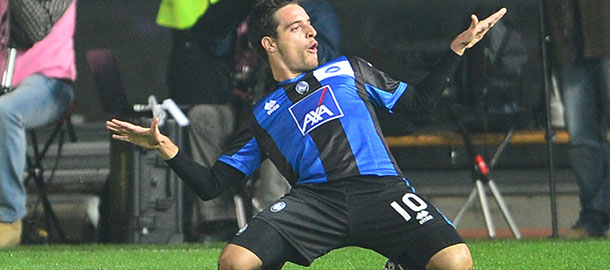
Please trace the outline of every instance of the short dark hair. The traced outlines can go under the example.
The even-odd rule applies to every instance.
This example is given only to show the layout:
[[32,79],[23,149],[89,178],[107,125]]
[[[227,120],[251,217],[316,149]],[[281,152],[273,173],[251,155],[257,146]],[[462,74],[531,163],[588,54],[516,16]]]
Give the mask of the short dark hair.
[[268,36],[275,38],[277,38],[277,30],[278,22],[274,20],[275,12],[285,6],[291,4],[298,4],[297,0],[261,0],[256,5],[250,15],[248,23],[248,37],[250,44],[263,59],[267,60],[267,56],[265,51],[260,42],[263,37]]

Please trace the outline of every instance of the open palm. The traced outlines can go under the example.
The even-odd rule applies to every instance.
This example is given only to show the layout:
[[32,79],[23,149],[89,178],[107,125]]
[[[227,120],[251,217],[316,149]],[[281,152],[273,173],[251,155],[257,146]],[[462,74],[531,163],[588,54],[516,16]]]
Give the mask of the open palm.
[[150,128],[147,128],[133,124],[128,122],[115,119],[106,122],[106,128],[113,133],[111,138],[128,142],[150,149],[156,149],[165,136],[159,132],[158,127],[159,120],[156,117],[152,122]]
[[507,12],[506,8],[502,8],[496,12],[480,22],[476,15],[471,15],[471,23],[468,29],[461,33],[452,41],[451,45],[451,49],[459,55],[462,55],[466,49],[470,48],[480,41],[485,35]]

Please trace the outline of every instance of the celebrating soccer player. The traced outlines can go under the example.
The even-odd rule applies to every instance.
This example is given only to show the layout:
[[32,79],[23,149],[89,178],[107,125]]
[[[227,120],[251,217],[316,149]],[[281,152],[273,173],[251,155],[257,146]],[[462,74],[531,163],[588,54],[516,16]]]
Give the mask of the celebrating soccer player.
[[175,172],[203,199],[213,198],[230,186],[239,183],[255,171],[263,159],[270,159],[292,185],[289,193],[255,216],[224,249],[219,259],[219,269],[279,269],[287,261],[307,266],[315,259],[335,249],[347,246],[357,246],[373,250],[400,264],[404,269],[471,269],[473,264],[468,247],[450,222],[432,203],[416,193],[395,162],[384,139],[373,110],[379,107],[408,114],[430,110],[439,99],[446,82],[455,70],[464,51],[477,43],[507,11],[503,8],[481,22],[473,14],[470,27],[452,41],[445,56],[431,73],[419,83],[412,85],[391,78],[359,57],[340,57],[318,67],[316,31],[310,23],[308,15],[294,0],[263,0],[256,6],[249,21],[249,41],[269,63],[274,79],[279,82],[274,90],[241,117],[241,124],[226,151],[210,169],[203,168],[191,160],[167,137],[159,132],[157,119],[147,128],[114,119],[106,123],[114,138],[157,150]]

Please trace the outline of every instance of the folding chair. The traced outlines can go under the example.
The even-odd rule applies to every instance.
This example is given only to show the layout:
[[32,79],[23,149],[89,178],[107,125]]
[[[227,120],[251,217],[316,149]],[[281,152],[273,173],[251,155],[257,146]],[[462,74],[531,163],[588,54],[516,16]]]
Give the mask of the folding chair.
[[[48,234],[48,239],[53,239],[54,227],[57,233],[57,236],[60,242],[66,242],[65,234],[48,198],[48,188],[54,176],[61,154],[66,131],[71,142],[76,142],[77,139],[70,118],[75,106],[71,104],[60,118],[55,123],[50,133],[41,148],[40,147],[36,130],[32,129],[28,130],[30,142],[29,143],[32,149],[32,153],[26,156],[27,168],[26,170],[25,185],[28,186],[30,180],[34,180],[34,183],[38,191],[38,200],[34,206],[35,212],[39,203],[42,203],[45,224]],[[50,146],[54,143],[55,139],[57,144],[57,157],[49,175],[45,180],[45,169],[43,164]],[[31,216],[36,216],[34,212]]]

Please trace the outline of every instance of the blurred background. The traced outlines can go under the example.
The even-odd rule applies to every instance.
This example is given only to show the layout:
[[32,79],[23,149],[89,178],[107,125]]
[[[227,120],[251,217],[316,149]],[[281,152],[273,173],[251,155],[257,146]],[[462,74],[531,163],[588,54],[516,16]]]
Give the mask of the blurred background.
[[[460,104],[466,125],[473,132],[494,132],[503,135],[512,127],[537,132],[538,140],[534,143],[507,146],[493,173],[518,224],[526,236],[548,236],[551,230],[547,149],[544,140],[544,83],[538,0],[491,1],[487,0],[440,0],[432,1],[410,0],[330,0],[338,13],[341,35],[341,50],[344,55],[362,57],[393,77],[411,83],[420,80],[448,49],[449,42],[469,25],[469,15],[475,13],[482,19],[505,5],[509,12],[487,35],[484,40],[463,57],[463,63],[444,93],[441,105],[435,113],[406,121],[400,116],[379,112],[382,127],[387,135],[398,137],[410,134],[423,134],[427,131],[456,131],[456,124],[447,117],[447,111],[451,104]],[[65,227],[69,243],[97,241],[97,227],[100,221],[96,213],[101,197],[108,193],[103,184],[112,179],[109,164],[118,157],[110,157],[110,138],[103,125],[111,116],[103,110],[97,88],[87,62],[86,52],[97,49],[110,49],[115,57],[124,89],[131,104],[146,104],[149,95],[155,95],[159,101],[168,98],[167,65],[172,43],[171,31],[155,23],[160,1],[79,0],[75,41],[78,73],[75,89],[77,106],[73,118],[79,142],[65,144],[63,155],[49,189],[51,200]],[[473,187],[469,161],[462,142],[454,136],[433,144],[392,141],[390,145],[398,163],[421,193],[427,196],[450,217],[454,217]],[[578,214],[577,189],[567,163],[567,145],[565,140],[555,148],[555,177],[558,182],[560,228],[567,228]],[[465,216],[460,229],[466,236],[485,237],[486,233],[480,206],[476,204]],[[490,160],[499,144],[498,136],[492,137],[476,137],[477,149]],[[502,236],[512,237],[498,207],[492,202],[492,213]],[[47,168],[57,160],[51,156],[46,162]],[[83,230],[83,217],[92,225]],[[34,195],[28,205],[39,205]],[[30,211],[31,218],[42,213]]]
[[[498,1],[473,0],[457,1],[442,0],[434,1],[397,0],[373,1],[355,0],[332,0],[339,18],[342,54],[359,56],[369,61],[395,78],[411,82],[419,80],[446,50],[450,41],[469,24],[469,14],[476,12],[481,18],[506,5],[510,11],[503,20],[522,40],[511,39],[511,45],[520,45],[515,49],[526,50],[530,60],[539,60],[538,2],[530,0]],[[167,97],[166,69],[171,46],[171,35],[169,29],[156,25],[155,21],[160,1],[124,1],[114,0],[100,1],[82,0],[78,3],[76,40],[77,64],[79,75],[76,83],[77,105],[76,111],[86,122],[104,121],[110,116],[103,112],[86,59],[86,51],[93,49],[111,49],[115,55],[123,83],[131,103],[146,103],[149,95],[155,95],[160,101]],[[517,64],[531,68],[527,91],[541,91],[540,62],[531,62],[526,65],[523,61]],[[447,94],[455,98],[469,94],[455,90]]]

